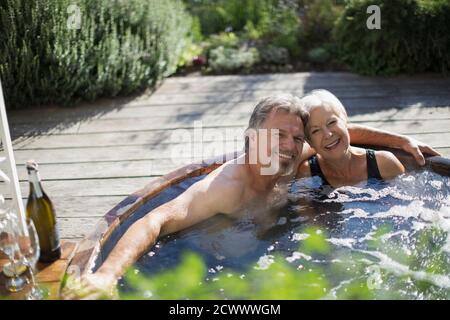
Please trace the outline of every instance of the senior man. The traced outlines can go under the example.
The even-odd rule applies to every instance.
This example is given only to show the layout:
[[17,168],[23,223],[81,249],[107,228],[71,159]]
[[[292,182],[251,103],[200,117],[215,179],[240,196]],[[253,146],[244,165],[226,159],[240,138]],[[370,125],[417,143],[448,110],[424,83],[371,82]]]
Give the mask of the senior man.
[[[116,245],[105,261],[95,273],[84,276],[81,280],[82,291],[66,290],[63,294],[65,299],[82,298],[94,299],[101,294],[112,293],[117,281],[130,266],[156,242],[157,238],[182,230],[220,213],[238,219],[246,207],[251,206],[262,208],[269,208],[274,205],[273,196],[279,190],[277,186],[294,179],[301,162],[315,153],[305,142],[304,126],[309,116],[304,110],[300,99],[291,95],[278,95],[263,99],[256,105],[250,118],[246,137],[245,152],[236,159],[227,162],[190,187],[176,198],[160,206],[133,224],[126,232]],[[390,133],[362,126],[349,125],[349,131],[352,143],[377,145],[402,149],[412,154],[421,166],[425,163],[421,151],[433,154],[438,154],[429,147],[405,136]],[[270,161],[269,165],[260,157],[265,152]],[[267,140],[264,146],[263,140]]]

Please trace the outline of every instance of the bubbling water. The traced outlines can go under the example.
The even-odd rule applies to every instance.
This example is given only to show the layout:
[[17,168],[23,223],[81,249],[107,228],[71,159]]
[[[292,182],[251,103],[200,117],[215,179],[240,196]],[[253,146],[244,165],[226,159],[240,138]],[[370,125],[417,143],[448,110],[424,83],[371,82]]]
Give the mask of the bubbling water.
[[[320,266],[332,285],[325,298],[337,298],[344,287],[358,277],[362,278],[370,289],[378,292],[381,298],[421,299],[450,298],[450,179],[428,171],[419,171],[406,174],[387,182],[373,181],[355,186],[349,186],[333,189],[321,186],[320,178],[315,177],[297,180],[289,186],[288,205],[280,210],[270,228],[262,227],[250,219],[231,220],[224,216],[217,216],[189,229],[161,239],[155,247],[137,262],[136,268],[144,273],[152,275],[175,266],[180,262],[181,253],[187,250],[196,252],[202,256],[207,266],[206,281],[214,281],[217,275],[228,270],[235,270],[244,276],[247,269],[266,270],[273,264],[275,255],[281,255],[289,265],[296,269]],[[311,235],[303,231],[311,225],[321,229],[331,249],[327,255],[301,251],[302,245]]]

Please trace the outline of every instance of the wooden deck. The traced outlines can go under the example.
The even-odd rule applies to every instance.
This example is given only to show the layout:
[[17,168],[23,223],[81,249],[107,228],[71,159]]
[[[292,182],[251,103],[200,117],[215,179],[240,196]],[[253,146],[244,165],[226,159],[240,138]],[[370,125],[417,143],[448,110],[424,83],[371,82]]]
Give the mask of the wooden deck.
[[99,218],[129,194],[139,189],[156,177],[164,174],[191,160],[181,155],[184,163],[173,163],[170,155],[180,153],[187,142],[172,136],[176,129],[183,129],[195,140],[194,129],[198,120],[203,123],[204,149],[221,154],[241,147],[225,136],[227,130],[244,130],[250,114],[255,104],[260,98],[276,92],[289,92],[300,95],[313,89],[324,88],[333,92],[342,100],[348,109],[351,121],[409,135],[430,144],[446,156],[450,158],[450,79],[433,76],[387,78],[370,78],[344,73],[298,73],[249,76],[227,76],[170,78],[153,94],[123,99],[103,100],[70,108],[49,107],[30,110],[12,111],[8,113],[16,160],[24,199],[29,195],[26,172],[24,165],[27,159],[34,159],[39,163],[45,189],[55,204],[62,239],[78,240],[91,232]]

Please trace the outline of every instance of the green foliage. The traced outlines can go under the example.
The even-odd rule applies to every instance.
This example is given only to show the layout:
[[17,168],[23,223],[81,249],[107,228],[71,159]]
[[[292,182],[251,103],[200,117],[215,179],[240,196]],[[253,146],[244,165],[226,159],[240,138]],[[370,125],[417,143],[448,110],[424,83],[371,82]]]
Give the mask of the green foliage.
[[333,37],[332,33],[336,22],[343,10],[342,5],[336,5],[335,1],[323,0],[303,0],[302,3],[305,8],[304,13],[302,16],[302,22],[303,26],[300,44],[307,49],[311,49],[316,47],[320,47],[328,43],[333,42]]
[[307,239],[303,243],[299,251],[309,254],[318,253],[322,254],[326,254],[330,252],[330,246],[326,239],[325,235],[324,235],[323,231],[317,228],[313,228],[309,227],[304,231],[309,235]]
[[[138,0],[123,1],[53,0],[31,1],[19,0],[5,0],[0,5],[0,73],[8,107],[18,107],[31,104],[54,103],[71,103],[79,99],[93,99],[100,96],[115,96],[119,94],[126,94],[153,85],[158,80],[175,72],[178,61],[186,42],[186,36],[192,21],[180,1]],[[74,16],[68,9],[74,3],[80,8],[81,24],[79,29],[68,29],[68,21]]]
[[212,35],[220,33],[228,29],[238,35],[242,42],[246,42],[246,40],[262,40],[275,46],[286,48],[292,56],[298,56],[301,51],[298,44],[298,38],[301,25],[299,17],[297,14],[297,4],[293,1],[263,0],[202,0],[204,1],[184,0],[189,10],[194,16],[198,18],[201,24],[203,34],[207,35]]
[[208,40],[207,45],[209,49],[213,49],[219,47],[234,48],[238,48],[240,45],[240,40],[236,34],[232,32],[222,32],[218,34],[211,35]]
[[317,47],[319,48],[310,49],[312,50],[308,51],[308,60],[311,62],[321,64],[323,64],[330,60],[330,55],[328,51],[325,48],[321,47]]
[[[447,33],[450,28],[450,2],[443,0],[436,1],[426,0],[349,0],[343,13],[339,20],[335,31],[336,39],[342,59],[352,67],[355,71],[366,74],[387,74],[412,73],[430,71],[446,73],[450,70],[450,38]],[[369,5],[378,5],[381,10],[381,30],[369,30],[365,24],[369,15],[365,12]]]
[[258,49],[260,56],[262,62],[269,64],[277,64],[281,65],[286,64],[289,62],[289,53],[287,49],[282,47],[278,47],[273,45],[268,44],[270,45],[263,45],[259,47],[258,48]]
[[272,6],[278,2],[273,0],[185,0],[188,9],[194,16],[198,17],[201,23],[202,31],[203,35],[209,35],[219,33],[230,27],[235,31],[241,31],[249,21],[254,25],[258,26],[262,20],[266,18],[267,14],[271,10]]
[[[299,247],[300,252],[334,260],[332,264],[316,263],[309,258],[302,260],[300,267],[296,268],[280,256],[270,256],[270,263],[264,267],[251,267],[243,274],[239,274],[232,270],[223,270],[211,279],[206,278],[206,267],[201,258],[193,253],[186,254],[181,264],[173,270],[168,270],[150,278],[130,269],[125,277],[132,291],[119,293],[121,299],[284,299],[444,299],[450,298],[450,290],[433,284],[433,276],[450,275],[449,256],[443,249],[447,240],[447,232],[431,227],[418,231],[414,241],[406,245],[399,240],[390,239],[390,226],[378,229],[369,245],[373,251],[347,250],[331,245],[326,233],[316,228],[308,228],[303,231],[308,235],[301,243]],[[391,259],[389,263],[377,263],[378,259],[369,252]],[[426,270],[426,276],[419,272],[415,277],[414,270]],[[402,267],[391,269],[396,263],[401,263]],[[337,278],[339,285],[332,287]],[[404,260],[405,252],[408,259]]]
[[129,294],[120,295],[122,299],[137,299],[141,298],[164,299],[182,299],[186,297],[193,299],[211,299],[217,297],[213,294],[207,292],[201,284],[204,278],[206,272],[206,268],[200,257],[191,253],[187,253],[184,257],[181,264],[174,269],[166,271],[158,275],[158,277],[151,279],[133,271],[129,270],[125,276],[127,280],[136,292]]
[[199,45],[193,42],[189,42],[186,46],[185,50],[182,53],[179,59],[178,63],[178,67],[182,67],[191,66],[193,61],[195,57],[197,57],[202,54],[203,50],[202,46]]
[[230,47],[220,46],[210,51],[209,60],[209,66],[212,72],[223,72],[249,69],[254,65],[259,62],[259,54],[256,48],[241,48],[237,49]]

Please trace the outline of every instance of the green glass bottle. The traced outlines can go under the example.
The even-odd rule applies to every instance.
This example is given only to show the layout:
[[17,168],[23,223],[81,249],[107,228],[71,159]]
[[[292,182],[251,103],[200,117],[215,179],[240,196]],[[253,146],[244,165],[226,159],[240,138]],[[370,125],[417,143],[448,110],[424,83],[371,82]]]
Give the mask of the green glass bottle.
[[34,222],[39,239],[40,251],[39,261],[46,263],[52,262],[59,259],[61,255],[61,249],[54,207],[51,201],[45,192],[43,191],[38,170],[38,166],[36,162],[32,160],[27,161],[26,167],[28,172],[30,187],[30,191],[26,208],[27,218],[30,218]]

